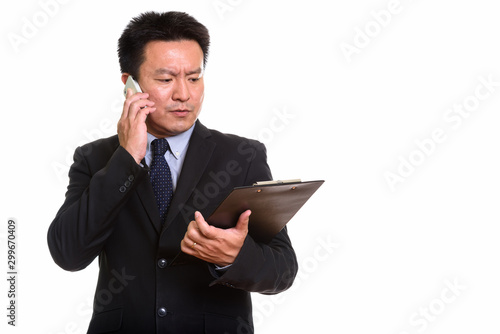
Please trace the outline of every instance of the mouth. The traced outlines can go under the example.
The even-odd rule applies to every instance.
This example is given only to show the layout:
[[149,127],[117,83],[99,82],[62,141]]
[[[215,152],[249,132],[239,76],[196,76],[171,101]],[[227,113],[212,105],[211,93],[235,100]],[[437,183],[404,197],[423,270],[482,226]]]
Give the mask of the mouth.
[[184,117],[188,115],[190,111],[187,109],[177,109],[175,110],[171,110],[170,113],[172,113],[178,117]]

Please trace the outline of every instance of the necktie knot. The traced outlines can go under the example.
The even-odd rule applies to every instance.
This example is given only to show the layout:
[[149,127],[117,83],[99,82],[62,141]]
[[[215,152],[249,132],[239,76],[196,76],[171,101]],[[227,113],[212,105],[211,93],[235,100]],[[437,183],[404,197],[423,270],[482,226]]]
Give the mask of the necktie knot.
[[153,151],[154,156],[164,156],[168,149],[169,149],[169,145],[166,139],[164,138],[162,139],[156,139],[152,141],[152,145]]

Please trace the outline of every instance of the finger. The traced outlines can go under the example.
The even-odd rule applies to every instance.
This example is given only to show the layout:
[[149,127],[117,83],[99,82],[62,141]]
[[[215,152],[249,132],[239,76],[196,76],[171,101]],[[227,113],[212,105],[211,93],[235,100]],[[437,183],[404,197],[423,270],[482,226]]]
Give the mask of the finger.
[[194,242],[190,235],[189,234],[189,230],[185,233],[184,237],[181,242],[181,247],[184,244],[186,247],[193,244]]
[[128,118],[131,120],[135,120],[138,116],[141,111],[142,110],[148,108],[153,108],[155,104],[156,103],[152,101],[147,99],[139,99],[137,100],[133,100],[130,105],[128,113]]
[[195,225],[198,229],[201,234],[207,238],[212,239],[214,236],[213,230],[211,226],[206,222],[203,216],[200,212],[196,211],[195,214]]
[[[154,104],[154,102],[147,100],[150,94],[146,93],[136,93],[134,94],[131,89],[127,89],[127,95],[126,99],[124,103],[121,119],[124,119],[128,117],[131,113],[131,108],[134,103],[138,101],[143,100],[151,102]],[[140,109],[137,107],[136,112]]]
[[138,114],[137,112],[136,120],[138,120],[141,122],[145,122],[147,118],[148,115],[155,112],[156,111],[156,107],[147,107],[139,110]]
[[125,103],[124,101],[123,109],[121,117],[123,119],[128,117],[128,116],[130,105],[133,100],[132,98],[134,94],[131,88],[128,88],[126,92]]
[[181,251],[189,255],[192,255],[194,250],[189,246],[187,245],[191,245],[194,243],[189,243],[186,238],[181,241]]
[[251,210],[247,210],[241,214],[235,227],[237,230],[242,231],[248,231],[248,229],[249,219],[251,214]]
[[188,227],[186,232],[185,239],[188,239],[188,242],[194,243],[195,242],[200,242],[205,238],[200,232],[195,221],[191,221]]
[[181,250],[185,253],[191,255],[196,254],[194,253],[198,252],[200,246],[197,242],[193,241],[190,237],[186,235],[184,239],[181,242]]

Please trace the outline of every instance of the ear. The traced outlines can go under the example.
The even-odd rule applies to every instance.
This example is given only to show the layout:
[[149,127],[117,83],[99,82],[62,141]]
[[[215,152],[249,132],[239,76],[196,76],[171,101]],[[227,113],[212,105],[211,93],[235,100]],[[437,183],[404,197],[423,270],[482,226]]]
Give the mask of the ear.
[[124,85],[125,83],[126,85],[126,82],[128,78],[130,75],[129,73],[122,73],[121,79]]

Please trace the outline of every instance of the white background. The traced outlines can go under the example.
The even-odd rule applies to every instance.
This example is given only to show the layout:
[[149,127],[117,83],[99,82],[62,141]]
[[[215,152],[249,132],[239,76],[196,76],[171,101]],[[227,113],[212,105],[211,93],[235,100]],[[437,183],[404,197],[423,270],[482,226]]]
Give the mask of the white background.
[[[493,0],[266,1],[262,0],[132,1],[11,1],[1,12],[1,203],[1,257],[6,277],[6,228],[9,217],[18,223],[18,327],[7,326],[7,281],[0,283],[1,333],[9,333],[85,333],[98,270],[95,262],[82,272],[66,273],[52,262],[46,243],[46,231],[64,198],[69,164],[76,146],[97,138],[114,135],[122,103],[120,74],[116,53],[116,42],[129,19],[144,11],[185,10],[207,26],[213,39],[205,78],[206,98],[200,120],[209,127],[265,141],[274,179],[323,179],[327,181],[288,226],[301,266],[295,287],[276,297],[254,295],[254,317],[257,333],[492,333],[500,331],[500,282],[498,230],[500,189],[498,147],[499,140],[500,74],[500,21]],[[468,118],[445,119],[451,107],[470,102]],[[405,174],[391,187],[385,175],[399,172]],[[439,143],[428,143],[435,130],[443,134]],[[357,51],[349,55],[342,51],[348,44]],[[494,82],[488,89],[481,85],[481,78]],[[426,143],[426,153],[415,142]],[[36,30],[25,27],[35,23]]]

